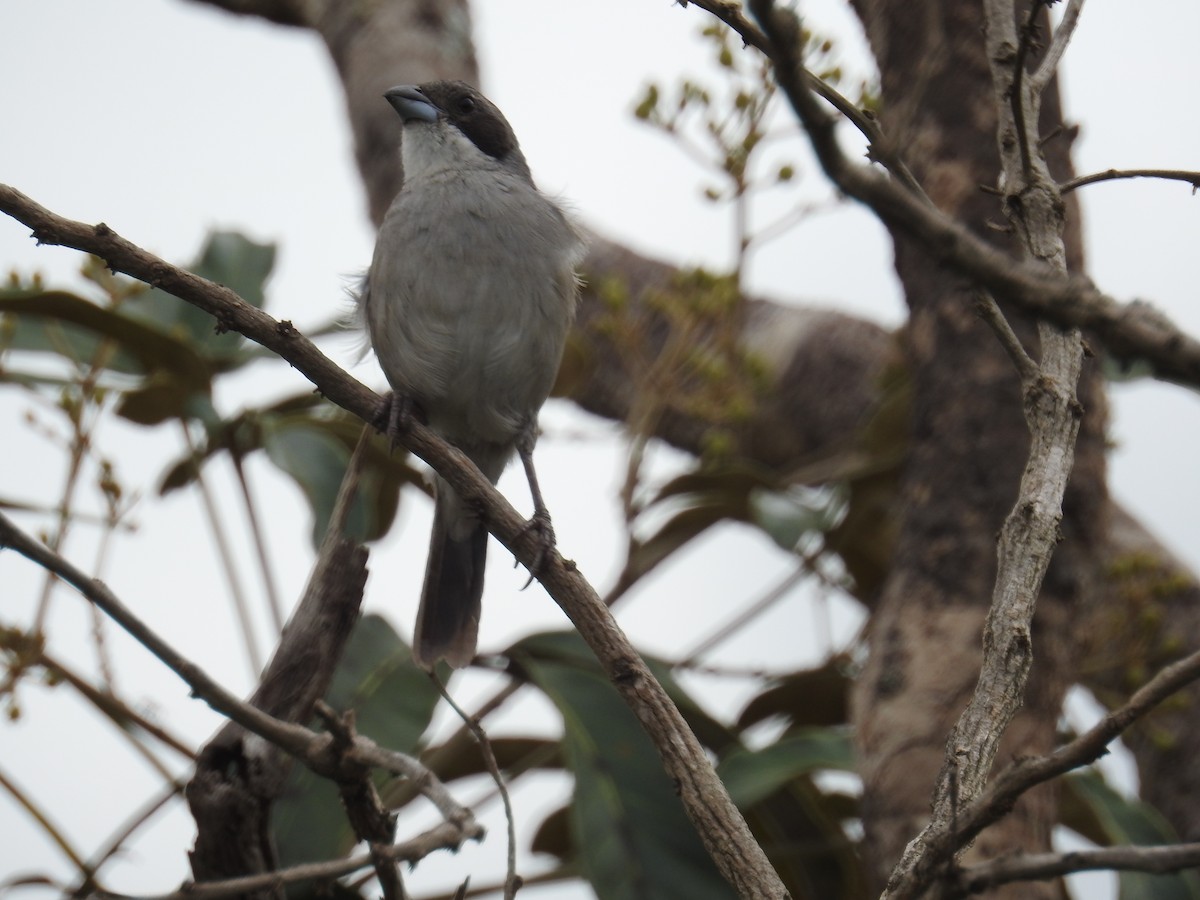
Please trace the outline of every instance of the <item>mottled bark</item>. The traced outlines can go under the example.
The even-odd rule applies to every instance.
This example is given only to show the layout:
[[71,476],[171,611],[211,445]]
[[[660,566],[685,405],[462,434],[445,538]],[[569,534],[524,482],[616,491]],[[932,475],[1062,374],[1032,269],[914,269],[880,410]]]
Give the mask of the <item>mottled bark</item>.
[[[911,311],[904,342],[912,380],[911,443],[901,481],[897,546],[871,629],[871,657],[855,692],[854,716],[862,760],[867,858],[881,884],[897,856],[928,818],[930,790],[943,759],[945,738],[975,685],[980,662],[980,632],[995,576],[996,534],[1012,503],[1029,444],[1016,372],[994,335],[973,312],[972,286],[946,274],[922,248],[895,233],[896,263]],[[988,227],[1004,222],[997,197],[980,189],[995,182],[999,171],[992,86],[983,41],[981,4],[861,0],[856,5],[880,64],[885,102],[884,128],[936,205],[982,235],[1018,253],[1007,237]],[[1044,752],[1053,746],[1062,697],[1073,676],[1074,646],[1070,622],[1077,605],[1090,595],[1104,537],[1103,399],[1095,365],[1089,367],[1080,390],[1087,413],[1079,441],[1076,471],[1065,503],[1064,534],[1043,588],[1034,633],[1035,661],[1022,712],[1009,730],[1001,756]],[[1010,817],[984,833],[973,848],[975,858],[1047,848],[1056,808],[1051,790],[1038,790],[1025,798]],[[1008,309],[1007,314],[1026,347],[1037,348],[1034,323]],[[1056,177],[1071,172],[1064,142],[1048,145]],[[1042,134],[1048,134],[1060,116],[1054,87],[1046,96]],[[1082,263],[1076,217],[1066,237],[1072,269]],[[1055,885],[1028,885],[1011,896],[1057,896]]]

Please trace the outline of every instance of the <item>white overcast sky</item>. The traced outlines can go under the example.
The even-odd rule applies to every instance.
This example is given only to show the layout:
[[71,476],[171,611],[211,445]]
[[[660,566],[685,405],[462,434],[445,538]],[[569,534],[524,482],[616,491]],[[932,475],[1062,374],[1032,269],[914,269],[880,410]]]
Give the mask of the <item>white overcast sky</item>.
[[[336,77],[316,38],[177,0],[11,0],[0,7],[0,179],[64,216],[105,222],[131,240],[175,262],[192,259],[210,228],[233,228],[281,247],[267,309],[303,328],[325,321],[342,304],[346,277],[368,264],[373,241]],[[510,117],[541,186],[566,198],[589,225],[636,248],[680,264],[728,265],[733,241],[728,211],[700,199],[705,174],[662,136],[633,122],[630,109],[648,80],[672,85],[682,74],[714,79],[709,50],[696,37],[706,15],[663,0],[475,0],[473,8],[485,90]],[[1066,113],[1083,126],[1075,157],[1080,173],[1115,167],[1200,168],[1200,123],[1195,102],[1200,4],[1150,0],[1135,6],[1099,1],[1087,6],[1065,66]],[[119,539],[102,573],[116,590],[165,635],[237,691],[252,684],[195,496],[150,497],[163,458],[179,451],[178,437],[116,425],[98,438],[128,485],[148,496],[136,513],[140,533]],[[155,778],[68,692],[25,687],[22,722],[0,728],[0,770],[29,788],[86,853],[155,788]],[[1098,185],[1082,193],[1091,276],[1118,299],[1148,299],[1193,334],[1199,334],[1200,202],[1185,185],[1141,181]],[[1113,388],[1111,490],[1196,569],[1200,569],[1200,483],[1196,470],[1200,397],[1182,388],[1142,382]],[[864,210],[846,206],[814,216],[753,257],[750,287],[783,302],[825,304],[895,326],[904,319],[885,235]],[[737,599],[764,592],[789,570],[789,559],[743,528],[707,536],[685,562],[651,578],[621,615],[636,642],[675,657],[724,622]],[[561,547],[602,590],[613,578],[621,544],[612,496],[621,474],[620,437],[613,428],[551,404],[538,456]],[[429,508],[419,501],[405,504],[400,529],[373,553],[367,607],[385,613],[404,634],[411,628],[425,547]],[[6,391],[0,394],[0,497],[52,502],[62,482],[65,461],[18,419],[30,404]],[[131,642],[113,636],[121,686],[149,712],[196,741],[218,721]],[[560,627],[564,618],[537,587],[518,595],[523,578],[494,544],[481,645],[497,649],[532,627]],[[272,545],[284,597],[296,597],[306,575],[308,519],[295,491],[260,464],[251,471],[272,521]],[[794,603],[777,608],[718,657],[786,669],[824,649],[793,645],[818,622],[809,605]],[[177,813],[112,871],[123,890],[161,890],[184,876],[191,823]],[[0,794],[0,882],[20,871],[68,872],[60,856],[6,795]],[[25,227],[0,217],[0,267],[71,283],[81,260],[75,252],[34,246]],[[0,624],[25,624],[40,580],[25,561],[0,553]],[[93,660],[77,598],[63,591],[56,599],[51,633],[54,651],[88,672]],[[810,26],[838,36],[850,69],[864,75],[861,37],[845,3],[802,2]],[[307,388],[298,376],[278,367],[257,372],[219,400],[226,411]],[[420,866],[413,885],[443,883],[464,861],[501,859],[500,829],[486,850],[469,850],[453,864]],[[86,569],[97,553],[94,536],[80,528],[66,554]],[[525,798],[530,823],[554,807],[562,786]],[[834,605],[833,637],[844,642],[857,624],[851,610]],[[829,197],[811,164],[801,161],[805,198]],[[528,507],[522,481],[510,472],[501,486],[522,509]],[[487,678],[472,676],[459,685],[466,701],[487,691]],[[508,722],[545,721],[531,701],[510,714]],[[240,510],[225,496],[229,528],[242,528]],[[355,371],[374,385],[383,383],[370,364]],[[653,462],[664,473],[677,463],[663,451]],[[741,697],[712,688],[715,706]],[[350,342],[329,351],[349,365]],[[259,582],[248,565],[244,581],[256,596]]]

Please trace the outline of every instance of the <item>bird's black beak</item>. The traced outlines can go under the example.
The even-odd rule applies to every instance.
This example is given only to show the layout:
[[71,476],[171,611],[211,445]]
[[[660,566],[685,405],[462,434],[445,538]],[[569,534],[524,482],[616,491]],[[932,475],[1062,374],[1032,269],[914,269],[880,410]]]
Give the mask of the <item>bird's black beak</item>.
[[405,123],[413,121],[420,121],[432,123],[437,121],[439,111],[425,96],[418,87],[410,85],[400,85],[386,91],[383,96],[397,112]]

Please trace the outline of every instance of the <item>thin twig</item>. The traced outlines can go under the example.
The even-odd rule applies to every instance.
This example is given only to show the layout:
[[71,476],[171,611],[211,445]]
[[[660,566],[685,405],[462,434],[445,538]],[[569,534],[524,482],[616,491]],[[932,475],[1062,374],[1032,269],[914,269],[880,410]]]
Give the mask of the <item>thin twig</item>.
[[[947,744],[947,763],[938,784],[933,823],[909,847],[890,880],[886,897],[912,897],[921,891],[951,857],[928,852],[929,830],[959,819],[959,798],[969,805],[984,785],[1002,732],[1019,705],[1029,664],[1029,621],[1054,542],[1078,421],[1078,405],[1073,398],[1082,354],[1078,336],[1041,327],[1044,372],[1026,392],[1026,412],[1033,440],[1021,487],[1021,499],[1005,524],[992,606],[985,632],[985,664],[973,697]],[[938,259],[954,259],[965,248],[976,258],[997,252],[972,237],[964,244],[965,230],[870,171],[849,162],[838,145],[832,119],[817,104],[803,78],[796,37],[799,27],[793,13],[776,9],[772,0],[750,0],[750,7],[768,39],[767,52],[775,62],[777,79],[807,131],[821,166],[840,188],[869,204],[892,231],[903,233],[933,249]],[[995,2],[989,6],[988,51],[999,96],[1009,97],[1017,131],[1036,118],[1037,97],[1030,98],[1027,109],[1019,85],[1013,86],[1022,65],[1013,28],[1011,3]],[[1068,282],[1061,249],[1061,234],[1043,235],[1029,229],[1022,235],[1038,269]],[[1006,163],[1007,191],[1015,193],[1032,185],[1042,191],[1033,199],[1040,204],[1046,179],[1025,147],[1018,160]],[[1007,301],[1014,295],[982,277],[983,284]],[[945,776],[957,766],[960,774],[952,797]],[[934,233],[955,234],[953,241],[938,245]],[[1009,258],[1009,269],[1021,266]],[[1028,45],[1029,28],[1022,43]]]
[[1042,93],[1053,77],[1057,69],[1075,30],[1085,0],[1069,0],[1058,27],[1054,32],[1049,46],[1036,71],[1029,76],[1029,90],[1036,94]]
[[343,756],[348,764],[375,766],[412,779],[427,798],[436,805],[445,818],[464,831],[474,828],[471,812],[458,804],[436,777],[412,757],[380,747],[361,735],[347,754],[341,755],[332,753],[330,736],[317,734],[302,726],[280,720],[241,700],[216,682],[197,665],[178,652],[129,610],[106,585],[85,575],[64,559],[25,534],[0,513],[0,547],[9,547],[66,581],[100,608],[192,688],[193,692],[215,710],[305,763],[318,774],[338,777]]
[[[1076,391],[1082,369],[1083,350],[1080,332],[1038,322],[1041,361],[1036,365],[1000,334],[1022,374],[1023,405],[1031,442],[1015,505],[1004,521],[997,545],[996,577],[983,635],[983,659],[975,689],[947,739],[944,764],[935,784],[933,810],[929,824],[910,842],[893,871],[883,896],[892,900],[915,898],[953,866],[962,843],[943,856],[931,852],[927,836],[943,827],[957,834],[962,810],[984,792],[1003,735],[1020,708],[1033,658],[1032,622],[1042,582],[1058,541],[1064,493],[1071,473],[1081,414]],[[1022,87],[1025,55],[1032,42],[1041,1],[1035,0],[1021,34],[1015,60],[1009,52],[1016,38],[1013,0],[988,0],[984,3],[986,46],[995,95],[1006,196],[1020,196],[1021,204],[1006,203],[1005,210],[1027,255],[1066,275],[1061,199],[1041,157],[1029,155],[1029,136],[1038,122],[1041,97]],[[1016,153],[1004,137],[1014,132],[1020,137]]]
[[[168,767],[146,744],[145,740],[131,724],[155,737],[190,760],[195,758],[195,754],[183,743],[133,710],[113,694],[98,689],[78,675],[42,653],[39,662],[45,669],[70,684],[112,722],[119,736],[175,791],[182,791],[182,786]],[[101,615],[98,609],[92,606],[97,615]]]
[[354,449],[349,460],[330,516],[324,541],[338,540],[346,536],[346,526],[359,486],[362,467],[365,461],[367,448],[374,431],[374,426],[368,423],[361,430]]
[[[92,642],[96,652],[96,660],[100,679],[108,693],[115,695],[117,690],[114,667],[104,628],[104,617],[92,606],[90,611]],[[115,503],[110,502],[105,527],[102,531],[93,564],[97,577],[101,577],[112,546],[112,540],[119,518]]]
[[95,853],[87,862],[79,885],[70,894],[76,896],[83,894],[86,888],[93,885],[96,873],[118,852],[126,841],[174,798],[182,795],[184,788],[183,783],[175,783],[152,798],[126,820],[109,839],[106,845]]
[[189,760],[194,760],[195,752],[180,739],[174,736],[111,693],[98,689],[56,659],[42,652],[38,661],[50,672],[68,682],[95,706],[103,712],[123,731],[132,723]]
[[801,562],[776,585],[758,600],[742,610],[730,621],[721,625],[686,654],[678,665],[687,667],[693,666],[699,658],[732,637],[743,628],[782,599],[810,573],[807,563]]
[[[460,746],[466,740],[475,740],[475,735],[465,720],[462,726],[436,749],[423,755],[424,762],[430,770],[437,772],[446,760],[456,755]],[[470,719],[480,723],[503,705],[518,692],[527,685],[527,682],[512,679],[477,708]]]
[[64,559],[28,536],[0,513],[0,546],[10,547],[70,584],[117,622],[133,637],[180,677],[214,708],[248,728],[296,755],[304,756],[310,746],[308,729],[280,722],[244,703],[220,686],[201,669],[176,651],[122,604],[105,584],[89,577]]
[[1083,186],[1111,180],[1142,178],[1151,178],[1181,181],[1191,184],[1194,193],[1200,186],[1200,172],[1194,171],[1166,169],[1135,169],[1125,170],[1109,169],[1104,171],[1074,178],[1060,185],[1059,190],[1064,194]]
[[516,873],[516,844],[515,819],[508,790],[496,759],[490,740],[477,719],[470,716],[455,702],[436,673],[431,671],[429,677],[452,710],[457,714],[474,737],[480,749],[489,772],[495,783],[501,798],[507,825],[507,840],[506,873],[503,896],[507,900],[512,900],[523,884],[523,879]]
[[252,679],[257,679],[263,670],[263,659],[255,631],[247,597],[241,582],[232,550],[226,537],[226,529],[221,521],[216,504],[202,471],[196,446],[192,438],[187,422],[181,419],[179,425],[192,462],[196,483],[212,539],[216,548],[232,604],[240,626],[243,646]]
[[978,893],[1000,885],[1019,881],[1048,880],[1076,872],[1095,870],[1121,870],[1165,874],[1200,866],[1200,843],[1156,846],[1129,846],[1070,852],[1012,856],[958,870],[955,886],[964,894]]
[[230,456],[237,476],[245,510],[253,539],[269,610],[277,637],[282,632],[284,625],[283,609],[266,546],[265,536],[258,516],[257,507],[246,476],[241,453],[235,450]]
[[1024,386],[1028,387],[1035,381],[1040,372],[1038,365],[1029,355],[993,297],[987,291],[979,291],[977,309],[980,316],[990,326],[1013,363]]
[[[800,68],[790,60],[776,66],[776,73],[785,94],[806,128],[821,167],[843,193],[869,206],[887,227],[906,234],[945,266],[988,288],[997,299],[1064,327],[1077,326],[1093,332],[1115,358],[1145,359],[1157,378],[1190,386],[1200,386],[1200,342],[1186,334],[1147,304],[1123,304],[1102,293],[1084,276],[1063,276],[1038,263],[1018,260],[979,238],[957,221],[919,200],[882,173],[851,162],[838,146],[832,120],[810,94]],[[723,18],[750,44],[758,47],[763,39],[757,29],[747,30],[743,17]],[[0,209],[4,190],[0,189]]]
[[[1021,168],[1026,180],[1031,180],[1033,169],[1033,162],[1030,150],[1030,136],[1026,127],[1027,118],[1024,107],[1025,101],[1025,61],[1030,52],[1037,29],[1037,18],[1046,0],[1032,0],[1025,23],[1020,30],[1015,59],[1012,63],[1012,75],[1007,92],[1017,138]],[[1036,101],[1032,94],[1030,99]]]
[[[800,67],[805,85],[836,109],[867,139],[872,157],[890,171],[906,189],[926,203],[931,202],[905,162],[891,151],[877,120],[863,111],[829,84],[807,69]],[[688,0],[693,4],[722,21],[741,37],[746,46],[752,46],[771,59],[771,41],[762,31],[743,15],[741,3],[727,0]]]
[[80,855],[68,840],[65,834],[33,800],[21,790],[21,788],[0,770],[0,787],[6,790],[19,806],[23,808],[41,825],[43,830],[50,839],[71,861],[81,871],[85,871],[86,864]]
[[1109,743],[1170,696],[1200,679],[1200,650],[1164,668],[1130,697],[1125,705],[1106,714],[1098,723],[1071,742],[1044,756],[1021,759],[997,775],[985,791],[959,811],[955,829],[939,824],[922,836],[927,849],[925,860],[914,874],[919,878],[928,876],[958,848],[972,841],[983,829],[1009,813],[1017,799],[1033,787],[1092,763],[1107,753]]
[[400,862],[416,863],[438,849],[458,850],[464,838],[478,837],[476,833],[464,833],[452,823],[443,822],[415,837],[388,847],[357,855],[346,859],[304,864],[268,873],[234,879],[187,883],[179,891],[156,895],[129,895],[106,891],[97,892],[97,896],[121,900],[214,900],[265,891],[279,890],[286,886],[314,881],[327,882],[372,866],[376,853]]

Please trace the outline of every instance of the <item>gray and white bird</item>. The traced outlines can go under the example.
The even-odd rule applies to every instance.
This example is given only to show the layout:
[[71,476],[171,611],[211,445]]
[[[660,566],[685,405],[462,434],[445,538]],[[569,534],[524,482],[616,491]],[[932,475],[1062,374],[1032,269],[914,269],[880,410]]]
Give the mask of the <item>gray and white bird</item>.
[[[416,408],[434,431],[465,453],[494,485],[516,449],[524,461],[536,510],[531,523],[551,546],[554,534],[531,467],[538,414],[555,381],[578,296],[576,269],[584,254],[581,234],[560,207],[536,188],[512,128],[494,104],[465,82],[441,81],[415,86],[396,86],[383,95],[404,121],[401,149],[405,180],[382,224],[359,302],[371,344],[401,408]],[[419,665],[431,669],[443,657],[454,668],[467,665],[475,655],[488,534],[474,511],[438,476],[432,536],[414,639],[414,657]]]

